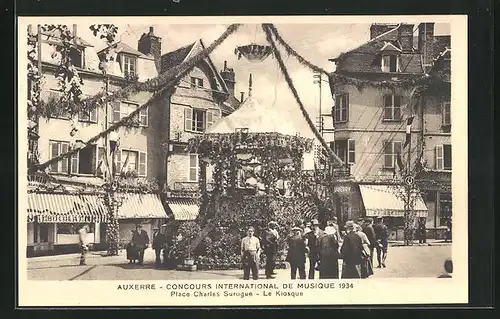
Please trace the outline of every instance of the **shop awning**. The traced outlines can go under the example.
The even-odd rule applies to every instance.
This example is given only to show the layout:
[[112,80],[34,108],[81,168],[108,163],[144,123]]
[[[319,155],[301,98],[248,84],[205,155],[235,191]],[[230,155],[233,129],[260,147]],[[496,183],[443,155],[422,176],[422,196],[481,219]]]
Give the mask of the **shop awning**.
[[107,218],[106,209],[98,195],[79,195],[65,194],[43,193],[28,193],[28,222],[34,222],[35,220],[40,223],[83,223],[106,222]]
[[139,219],[162,218],[168,218],[164,208],[158,195],[154,194],[128,193],[123,193],[119,195],[123,197],[123,201],[121,205],[118,210],[118,219]]
[[[366,212],[366,216],[379,217],[404,217],[405,207],[403,200],[398,197],[393,186],[385,185],[360,185],[360,190]],[[426,205],[421,196],[417,193],[414,205],[414,210],[417,217],[426,217],[428,213]]]
[[191,221],[196,219],[199,213],[199,207],[196,199],[168,199],[167,201],[169,210],[171,215],[173,215],[174,219],[180,221]]

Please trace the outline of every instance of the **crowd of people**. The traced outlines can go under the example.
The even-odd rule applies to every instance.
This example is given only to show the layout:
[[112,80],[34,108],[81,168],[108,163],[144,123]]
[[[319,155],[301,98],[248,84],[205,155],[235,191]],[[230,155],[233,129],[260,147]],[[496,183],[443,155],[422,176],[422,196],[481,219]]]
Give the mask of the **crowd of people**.
[[[318,220],[314,219],[309,222],[302,223],[292,228],[287,240],[288,246],[286,260],[290,265],[291,279],[297,279],[297,273],[300,279],[314,279],[317,271],[320,279],[339,279],[339,259],[342,259],[341,278],[367,278],[373,274],[373,259],[376,251],[377,259],[377,268],[386,267],[386,261],[388,249],[388,228],[384,224],[382,218],[377,218],[374,224],[372,217],[365,220],[348,221],[341,231],[336,218],[327,221],[325,229],[320,228]],[[265,274],[267,279],[274,278],[279,235],[277,231],[277,222],[270,222],[267,229],[261,234],[260,239],[255,236],[255,228],[248,227],[247,236],[241,240],[241,258],[245,280],[250,280],[250,272],[254,280],[258,279],[259,256],[262,252],[266,257]],[[308,260],[309,266],[306,273],[306,264]]]

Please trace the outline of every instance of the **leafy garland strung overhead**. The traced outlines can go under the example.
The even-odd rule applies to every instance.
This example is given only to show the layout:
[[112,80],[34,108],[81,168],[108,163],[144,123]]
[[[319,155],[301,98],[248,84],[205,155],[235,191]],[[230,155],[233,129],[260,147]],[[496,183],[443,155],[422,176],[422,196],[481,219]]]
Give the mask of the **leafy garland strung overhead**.
[[276,44],[273,39],[272,30],[269,24],[263,24],[262,27],[266,35],[266,39],[270,44],[272,48],[274,56],[276,57],[278,64],[291,91],[296,101],[299,106],[303,116],[308,124],[310,128],[325,150],[332,161],[339,166],[344,166],[342,160],[337,156],[326,142],[320,133],[311,119],[307,111],[300,98],[286,67],[282,58],[281,54],[278,49]]
[[[190,71],[203,59],[207,56],[224,41],[227,37],[233,33],[239,28],[240,24],[233,24],[215,41],[208,47],[186,61],[164,73],[155,79],[149,80],[143,83],[138,83],[116,92],[108,98],[107,102],[113,101],[127,97],[131,94],[143,90],[150,90],[155,92],[149,100],[128,115],[112,125],[108,129],[101,132],[97,135],[89,139],[86,144],[95,142],[104,137],[113,131],[125,125],[132,118],[138,115],[140,111],[146,108],[152,104],[154,100],[161,96],[164,92],[173,88],[178,81],[186,74]],[[30,171],[42,170],[54,163],[71,156],[80,150],[76,148],[51,159],[41,164],[31,167]],[[93,105],[93,101],[106,100],[102,94],[96,94],[98,95],[86,100],[89,103]]]
[[330,73],[320,67],[313,64],[298,53],[281,37],[276,27],[272,24],[268,24],[269,29],[271,30],[278,41],[284,48],[287,53],[295,57],[300,63],[316,72],[324,74],[328,76],[331,82],[356,86],[360,90],[369,86],[377,87],[381,89],[394,89],[396,86],[404,89],[411,89],[417,87],[422,87],[418,91],[422,91],[429,85],[439,83],[444,81],[444,77],[436,76],[422,75],[407,79],[403,79],[382,81],[369,80],[356,78],[337,73]]

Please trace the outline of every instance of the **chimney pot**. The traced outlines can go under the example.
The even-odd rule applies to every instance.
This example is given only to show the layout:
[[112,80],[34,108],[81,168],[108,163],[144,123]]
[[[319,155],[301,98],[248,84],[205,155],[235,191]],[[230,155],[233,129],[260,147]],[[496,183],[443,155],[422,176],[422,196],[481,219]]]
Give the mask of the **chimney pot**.
[[241,96],[241,97],[240,101],[243,102],[244,100],[245,93],[244,92],[240,92]]
[[77,37],[77,24],[73,24],[73,37]]
[[224,61],[224,70],[228,69],[227,68],[227,61]]
[[154,27],[152,26],[149,27],[149,31],[152,35],[154,31]]

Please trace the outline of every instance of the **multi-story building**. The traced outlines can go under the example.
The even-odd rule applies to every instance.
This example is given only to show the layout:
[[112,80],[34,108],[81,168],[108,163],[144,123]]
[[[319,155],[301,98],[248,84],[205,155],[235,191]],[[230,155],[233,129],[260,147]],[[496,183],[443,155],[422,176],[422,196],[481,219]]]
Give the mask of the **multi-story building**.
[[[192,135],[201,133],[221,116],[230,113],[238,103],[234,95],[234,72],[226,67],[220,74],[208,57],[175,86],[157,98],[132,121],[108,136],[109,140],[116,140],[119,146],[113,155],[116,175],[139,181],[158,182],[160,186],[166,185],[170,188],[175,188],[176,183],[190,183],[198,178],[193,172],[196,164],[191,156],[178,147]],[[125,87],[135,81],[144,82],[181,63],[203,48],[202,41],[161,56],[161,38],[155,35],[152,27],[138,39],[137,50],[121,41],[97,52],[92,45],[79,37],[77,25],[73,26],[74,50],[71,54],[71,60],[83,82],[81,89],[84,96],[91,96],[104,91],[112,93]],[[78,239],[76,232],[83,222],[91,227],[90,241],[97,244],[103,243],[105,236],[104,218],[105,209],[96,195],[79,196],[54,192],[48,193],[32,191],[28,199],[31,215],[48,215],[44,217],[33,217],[28,226],[28,242],[32,251],[52,251],[76,244]],[[143,91],[132,94],[125,99],[114,101],[89,113],[71,117],[63,112],[48,119],[40,118],[39,123],[38,157],[40,162],[44,162],[69,150],[96,135],[120,120],[152,97],[152,92]],[[86,185],[101,186],[106,178],[105,159],[106,140],[103,138],[82,148],[71,158],[52,164],[47,171],[51,178],[68,190]],[[122,195],[124,200],[118,211],[121,239],[128,240],[135,223],[142,223],[149,233],[152,226],[169,218],[168,204],[162,204],[159,194],[142,194],[127,192]],[[44,102],[56,101],[61,94],[58,81],[54,74],[59,62],[57,54],[53,54],[58,40],[57,34],[44,34],[40,45],[43,79],[41,98]],[[64,203],[74,203],[74,210],[70,207]],[[91,208],[86,210],[81,209],[82,205]]]
[[[349,169],[354,181],[336,186],[336,216],[342,221],[368,216],[383,216],[390,227],[396,230],[403,223],[404,205],[396,195],[393,187],[395,171],[399,171],[397,153],[401,154],[402,161],[406,166],[410,157],[410,166],[427,162],[426,171],[435,171],[441,178],[440,184],[451,185],[450,102],[450,86],[445,84],[418,94],[411,85],[397,85],[398,81],[410,81],[443,67],[442,61],[450,58],[450,36],[434,36],[434,23],[421,23],[414,29],[415,25],[402,23],[397,25],[373,24],[370,29],[370,40],[363,44],[330,60],[336,63],[336,69],[331,79],[335,133],[333,148]],[[451,200],[450,192],[443,193],[435,189],[425,193],[424,199],[417,199],[415,209],[418,216],[427,218],[426,223],[428,230],[444,225],[441,221],[448,206],[442,199]],[[413,117],[409,144],[405,145],[407,122],[408,117]],[[394,231],[392,235],[400,238],[400,234]],[[418,28],[418,36],[413,35]],[[335,81],[341,77],[344,81]]]

